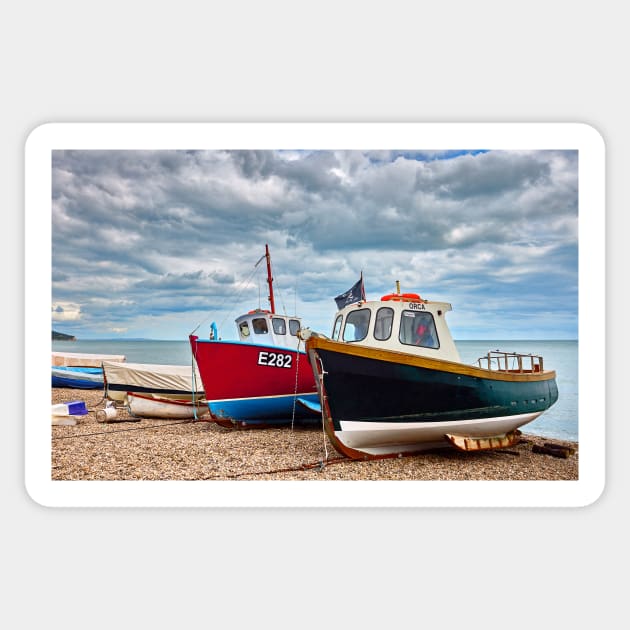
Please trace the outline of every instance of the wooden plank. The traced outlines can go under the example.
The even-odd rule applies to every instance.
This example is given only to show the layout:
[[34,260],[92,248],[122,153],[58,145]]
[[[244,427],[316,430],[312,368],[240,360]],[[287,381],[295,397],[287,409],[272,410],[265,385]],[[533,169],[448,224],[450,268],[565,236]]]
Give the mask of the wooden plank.
[[503,435],[483,437],[465,436],[449,434],[445,434],[445,436],[451,444],[460,450],[467,451],[475,451],[496,449],[511,446],[517,442],[521,434],[520,430],[516,430]]
[[532,446],[532,453],[545,454],[560,458],[566,459],[575,453],[575,449],[570,447],[549,443],[545,443],[541,446],[536,444]]

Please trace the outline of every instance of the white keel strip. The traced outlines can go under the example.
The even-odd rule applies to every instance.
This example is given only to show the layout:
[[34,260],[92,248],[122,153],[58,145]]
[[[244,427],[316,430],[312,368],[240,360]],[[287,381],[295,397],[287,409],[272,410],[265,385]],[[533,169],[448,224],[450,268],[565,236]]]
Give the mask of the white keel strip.
[[469,420],[456,420],[440,422],[404,422],[398,423],[386,422],[340,421],[341,431],[336,431],[336,436],[344,446],[370,454],[378,455],[394,452],[408,452],[440,447],[452,447],[445,437],[445,433],[475,437],[487,437],[501,435],[514,430],[536,419],[542,412]]

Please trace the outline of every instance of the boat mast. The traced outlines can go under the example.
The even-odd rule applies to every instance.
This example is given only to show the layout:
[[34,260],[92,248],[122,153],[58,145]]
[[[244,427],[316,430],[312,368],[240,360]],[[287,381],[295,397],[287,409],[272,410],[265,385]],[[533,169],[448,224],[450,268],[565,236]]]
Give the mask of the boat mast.
[[271,272],[271,263],[268,245],[266,243],[266,250],[267,274],[267,281],[269,285],[269,294],[268,298],[270,303],[271,311],[272,314],[275,314],[275,305],[273,291],[273,286],[272,284],[273,280]]

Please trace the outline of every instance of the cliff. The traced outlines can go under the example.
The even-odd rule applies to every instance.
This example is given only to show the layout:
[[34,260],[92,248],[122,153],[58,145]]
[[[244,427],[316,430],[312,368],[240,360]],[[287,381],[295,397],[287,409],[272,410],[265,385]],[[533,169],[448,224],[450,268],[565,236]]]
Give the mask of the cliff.
[[76,341],[76,337],[74,336],[58,332],[53,330],[52,333],[52,340]]

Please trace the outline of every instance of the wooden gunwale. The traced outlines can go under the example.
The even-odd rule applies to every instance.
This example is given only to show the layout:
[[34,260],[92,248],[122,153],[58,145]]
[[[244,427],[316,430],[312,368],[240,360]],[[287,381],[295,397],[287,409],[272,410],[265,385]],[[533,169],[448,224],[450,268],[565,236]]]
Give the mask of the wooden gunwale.
[[535,382],[555,379],[556,375],[554,370],[539,372],[519,373],[498,371],[450,361],[422,356],[418,356],[394,350],[362,346],[349,343],[338,342],[312,334],[306,342],[306,350],[318,348],[337,352],[348,355],[411,366],[432,369],[456,374],[499,381],[516,382]]

